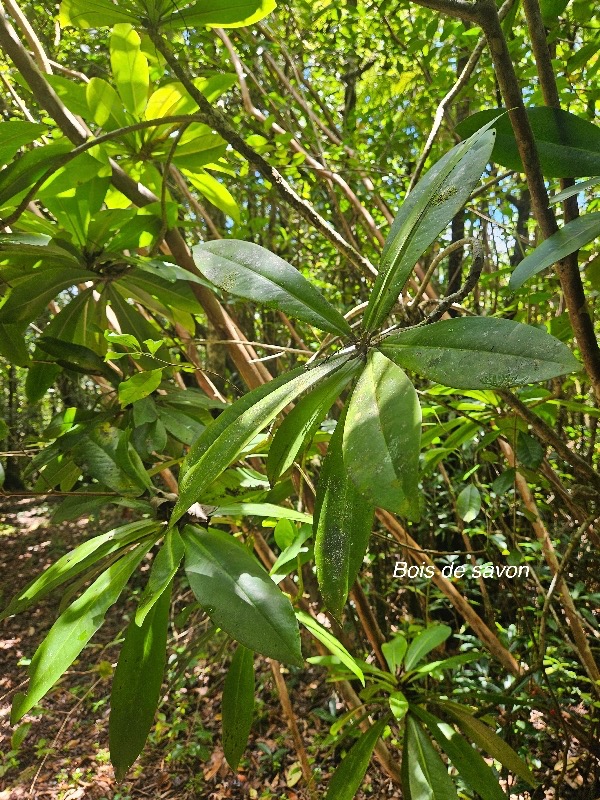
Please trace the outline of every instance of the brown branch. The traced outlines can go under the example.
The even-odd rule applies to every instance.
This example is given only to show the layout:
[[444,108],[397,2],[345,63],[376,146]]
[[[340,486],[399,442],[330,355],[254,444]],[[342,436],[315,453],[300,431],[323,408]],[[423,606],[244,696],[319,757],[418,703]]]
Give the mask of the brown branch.
[[276,190],[289,206],[295,210],[321,233],[355,266],[366,274],[375,274],[376,270],[369,261],[361,255],[305,200],[292,188],[279,172],[251,147],[218,110],[214,108],[196,87],[192,80],[175,56],[169,43],[154,29],[149,28],[148,33],[158,51],[162,55],[174,74],[181,82],[199,107],[207,123],[241,154]]
[[505,390],[495,390],[499,397],[507,403],[522,419],[528,423],[541,440],[553,448],[560,457],[569,464],[580,479],[587,483],[591,483],[596,489],[600,491],[600,475],[580,456],[569,448],[566,442],[549,426],[515,395]]
[[[581,663],[588,675],[597,694],[600,695],[600,672],[588,643],[581,619],[564,579],[560,575],[560,565],[550,536],[543,522],[533,495],[524,477],[517,471],[515,475],[515,485],[527,510],[530,514],[532,527],[541,546],[544,557],[549,568],[556,581],[556,586],[561,597],[562,607],[569,624],[575,643],[575,651]],[[516,460],[514,452],[508,442],[501,438],[498,441],[510,467],[516,468]],[[589,521],[585,527],[589,527]]]
[[521,674],[521,668],[512,654],[504,647],[495,634],[480,617],[467,599],[461,594],[453,583],[442,575],[441,571],[395,517],[387,511],[378,510],[376,515],[402,547],[408,544],[407,555],[417,565],[423,564],[433,567],[434,571],[432,581],[448,599],[465,621],[473,630],[482,643],[495,659],[504,666],[510,674],[517,676]]
[[[484,31],[492,57],[496,76],[512,125],[531,196],[533,211],[545,240],[557,232],[558,226],[553,211],[549,206],[548,197],[534,138],[524,104],[512,57],[502,30],[494,0],[477,0],[477,21]],[[577,261],[567,258],[557,264],[557,271],[572,325],[585,366],[596,396],[600,401],[600,351],[587,305]],[[539,31],[535,30],[534,42],[539,46]],[[546,83],[548,69],[547,65],[541,73]],[[548,96],[552,96],[552,90],[546,85]],[[531,13],[535,10],[531,1],[529,6]]]
[[312,800],[316,797],[314,790],[315,780],[308,759],[307,752],[300,734],[291,702],[285,681],[281,672],[281,668],[278,662],[269,658],[269,662],[277,690],[284,715],[287,719],[288,725],[294,744],[308,792]]
[[[0,46],[11,59],[28,85],[39,105],[46,110],[65,135],[77,146],[85,143],[91,133],[64,105],[54,90],[48,83],[19,39],[4,14],[0,12]],[[245,339],[218,300],[206,287],[193,283],[192,289],[211,322],[224,338]],[[242,378],[251,389],[271,379],[271,375],[263,365],[249,363],[257,354],[247,346],[231,344],[229,352]],[[141,207],[158,201],[157,197],[140,183],[134,180],[111,158],[112,178],[113,185],[134,204]],[[164,237],[171,253],[181,267],[199,276],[199,272],[185,241],[177,229],[171,229]]]

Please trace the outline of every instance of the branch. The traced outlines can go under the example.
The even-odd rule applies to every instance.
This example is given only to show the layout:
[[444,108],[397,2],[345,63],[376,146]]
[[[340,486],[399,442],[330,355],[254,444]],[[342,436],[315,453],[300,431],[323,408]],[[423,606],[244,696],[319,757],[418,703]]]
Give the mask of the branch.
[[[28,85],[39,105],[48,112],[62,132],[76,145],[84,144],[91,133],[64,105],[56,93],[46,80],[21,42],[4,14],[0,11],[0,46],[11,59]],[[194,283],[190,286],[211,322],[226,338],[241,339],[245,338],[211,291],[201,285]],[[230,354],[242,378],[249,387],[253,388],[271,380],[271,375],[262,364],[250,364],[249,360],[257,356],[251,347],[231,344]],[[111,158],[112,178],[113,185],[134,204],[140,207],[157,202],[158,198],[142,184],[132,178]],[[172,229],[165,235],[165,241],[179,266],[196,275],[200,274],[185,241],[177,229]]]
[[515,411],[523,420],[527,422],[538,436],[546,443],[553,448],[562,459],[569,464],[583,482],[593,485],[597,491],[600,491],[600,475],[580,456],[571,450],[561,437],[514,394],[505,390],[494,389],[495,393]]
[[[533,495],[524,477],[517,471],[515,475],[515,485],[532,520],[531,525],[541,546],[544,557],[558,588],[561,598],[562,606],[575,642],[575,651],[581,663],[589,677],[596,694],[600,696],[600,673],[587,639],[582,623],[581,616],[577,610],[572,597],[564,580],[560,575],[560,566],[552,540],[543,522]],[[514,452],[510,445],[501,437],[498,441],[510,467],[516,468],[516,460]],[[588,521],[585,528],[589,527]]]
[[442,12],[446,15],[473,22],[478,22],[477,3],[467,2],[467,0],[415,0],[419,5],[433,10]]
[[[431,151],[435,139],[441,126],[446,109],[468,83],[477,65],[485,47],[486,41],[485,37],[481,35],[463,70],[454,85],[441,101],[437,107],[432,127],[410,182],[408,193],[412,190],[418,181],[426,161]],[[499,18],[503,20],[514,4],[515,0],[505,0],[499,12]]]
[[[514,66],[500,22],[494,0],[478,0],[478,22],[485,34],[493,61],[497,80],[510,118],[531,195],[533,211],[545,240],[557,232],[558,226],[554,213],[549,204],[544,178],[540,164],[535,140],[525,108],[519,83]],[[582,357],[596,396],[600,401],[600,350],[587,304],[580,273],[576,261],[566,258],[557,264],[557,271],[573,328]],[[533,16],[534,42],[539,47],[539,6],[531,2],[528,9]],[[540,72],[546,82],[551,65],[545,65]],[[549,97],[553,94],[551,87],[545,86]],[[540,51],[537,56],[545,62],[545,55]]]
[[218,110],[212,107],[208,101],[196,87],[175,56],[169,43],[165,41],[156,29],[148,28],[147,31],[158,51],[162,55],[174,74],[179,79],[205,116],[205,121],[243,156],[272,185],[285,201],[318,230],[355,266],[366,274],[376,274],[376,270],[370,262],[356,251],[318,212],[291,187],[279,172],[249,146]]
[[[484,262],[484,252],[482,244],[479,240],[474,239],[470,239],[473,251],[471,268],[464,284],[458,291],[449,295],[440,301],[435,311],[430,314],[425,320],[423,324],[429,324],[438,320],[443,316],[443,314],[455,304],[459,304],[475,287],[480,277]],[[457,247],[459,243],[454,243]]]

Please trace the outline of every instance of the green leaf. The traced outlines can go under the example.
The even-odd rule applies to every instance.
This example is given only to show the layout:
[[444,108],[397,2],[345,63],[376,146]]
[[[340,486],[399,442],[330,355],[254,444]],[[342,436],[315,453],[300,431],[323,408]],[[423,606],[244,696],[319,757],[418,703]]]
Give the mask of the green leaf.
[[291,524],[290,520],[284,518],[279,519],[274,529],[273,534],[275,541],[280,550],[284,550],[292,545],[297,535],[298,531],[297,527]]
[[214,624],[221,628],[241,644],[268,657],[297,666],[303,666],[298,627],[290,601],[283,595],[251,553],[231,535],[212,529],[207,531],[188,525],[182,531],[185,548],[185,569],[193,592]]
[[62,613],[36,651],[29,668],[30,678],[27,694],[18,693],[13,703],[11,718],[11,724],[15,724],[39,701],[70,666],[93,635],[103,624],[106,612],[117,600],[130,577],[151,545],[150,541],[139,545],[104,571],[85,592]]
[[238,645],[232,659],[224,684],[222,700],[222,713],[223,747],[225,757],[232,770],[237,770],[240,759],[247,745],[254,714],[254,694],[255,688],[254,665],[254,653],[242,645]]
[[159,700],[165,664],[171,593],[169,585],[146,616],[141,628],[133,620],[129,623],[113,679],[110,706],[109,731],[109,744],[111,761],[113,765],[117,782],[121,782],[143,748],[154,719]]
[[283,421],[277,430],[270,446],[267,461],[267,475],[272,485],[290,468],[300,452],[305,448],[312,439],[322,419],[348,383],[360,369],[360,362],[355,360],[342,365],[339,370],[323,380],[321,384],[307,396],[301,399]]
[[202,243],[193,248],[194,259],[201,272],[218,287],[233,294],[279,309],[294,318],[298,318],[320,329],[346,337],[351,335],[351,329],[347,321],[302,275],[298,270],[278,256],[258,245],[240,240],[226,239]]
[[0,355],[4,357],[8,362],[14,365],[24,367],[29,365],[29,353],[26,341],[24,335],[24,329],[25,325],[22,323],[15,324],[11,323],[0,323]]
[[472,522],[478,515],[481,509],[481,496],[476,486],[470,484],[461,491],[456,499],[457,512],[461,519],[468,523]]
[[464,782],[484,800],[506,800],[506,796],[500,786],[493,772],[480,755],[452,726],[448,725],[419,707],[411,705],[411,713],[419,717],[427,725],[428,730],[440,747],[448,756],[453,765],[458,771]]
[[510,320],[481,317],[463,317],[397,332],[386,337],[379,345],[380,351],[397,364],[444,385],[462,389],[503,388],[548,380],[559,375],[579,370],[580,366],[567,346],[542,330]]
[[301,512],[271,503],[249,503],[237,503],[226,505],[219,505],[215,510],[212,516],[217,517],[235,517],[248,516],[269,517],[277,519],[295,520],[301,522],[312,523],[312,516],[305,512]]
[[118,391],[120,403],[122,407],[140,400],[148,396],[157,389],[161,382],[163,373],[162,369],[155,369],[145,372],[137,373],[125,381],[119,384]]
[[376,723],[365,733],[361,734],[358,740],[344,758],[331,778],[325,800],[352,800],[360,787],[367,769],[374,749],[378,740],[384,732],[387,722],[383,719]]
[[142,626],[148,614],[155,606],[170,585],[172,580],[175,575],[184,556],[184,543],[176,529],[172,529],[167,532],[163,545],[154,558],[146,586],[139,602],[135,617],[136,626]]
[[393,715],[397,721],[401,721],[406,716],[409,706],[409,704],[404,694],[398,690],[389,694],[389,705]]
[[583,215],[569,222],[558,231],[540,244],[535,250],[521,261],[512,274],[509,283],[509,288],[516,290],[533,276],[556,263],[565,257],[596,239],[600,234],[600,211]]
[[121,99],[114,88],[108,82],[101,78],[93,77],[86,87],[86,98],[93,120],[102,128],[113,130],[119,127],[125,127],[129,121]]
[[105,331],[105,338],[111,345],[117,344],[131,349],[137,352],[141,350],[141,346],[138,340],[130,334],[121,334],[110,331]]
[[147,105],[149,89],[149,67],[147,59],[140,49],[141,38],[130,23],[119,23],[114,25],[110,41],[110,57],[113,76],[120,96],[126,109],[134,116],[141,118]]
[[62,138],[49,144],[28,150],[11,161],[6,168],[0,172],[0,207],[4,206],[10,199],[14,198],[29,189],[52,168],[57,169],[63,162],[65,154],[71,151],[73,146],[68,140]]
[[16,595],[0,616],[0,620],[23,611],[34,603],[39,601],[57,587],[72,579],[107,556],[126,546],[158,532],[164,524],[153,520],[140,520],[114,529],[86,541],[60,558]]
[[426,655],[445,641],[451,635],[452,631],[450,627],[446,625],[432,625],[420,633],[411,643],[407,651],[404,663],[407,672],[414,668]]
[[534,789],[539,783],[525,763],[509,745],[483,722],[462,705],[449,701],[445,701],[439,705],[456,723],[461,729],[476,745],[502,764],[508,770],[519,777]]
[[397,633],[391,640],[382,644],[381,648],[391,674],[396,675],[402,664],[408,645],[406,638],[401,634]]
[[174,524],[201,495],[205,490],[236,458],[247,444],[293,400],[303,392],[309,389],[337,368],[347,357],[341,356],[308,370],[298,368],[250,392],[232,405],[200,435],[183,462],[179,488],[180,494],[169,524]]
[[503,472],[492,482],[491,489],[495,494],[499,496],[514,488],[516,475],[516,469],[511,467]]
[[[545,177],[586,177],[600,174],[600,127],[567,111],[546,107],[531,107],[526,110],[535,139],[542,171]],[[494,161],[509,169],[524,172],[509,117],[503,110],[497,108],[476,113],[461,122],[456,129],[461,136],[468,136],[482,125],[491,122],[497,133],[496,140],[492,155]]]
[[240,224],[240,210],[238,205],[231,194],[226,187],[215,178],[207,172],[197,173],[191,173],[186,170],[186,175],[193,186],[210,202],[226,214],[230,216],[237,224]]
[[62,0],[60,5],[59,22],[62,28],[72,26],[82,28],[101,28],[124,22],[139,21],[139,10],[129,10],[123,3],[117,4],[109,0]]
[[550,205],[561,202],[590,188],[600,184],[600,176],[596,176],[584,181],[580,182],[561,191],[554,195],[550,199]]
[[495,133],[483,128],[466,141],[456,146],[431,168],[405,200],[393,223],[383,249],[379,271],[363,320],[364,331],[376,331],[391,311],[417,261],[463,206],[488,163],[494,143]]
[[358,575],[367,547],[373,524],[374,508],[359,492],[350,478],[343,461],[342,444],[348,413],[343,414],[338,422],[322,466],[317,489],[314,518],[315,560],[320,591],[326,606],[337,619],[341,618],[348,594]]
[[[46,267],[33,270],[31,274],[15,283],[0,309],[0,323],[29,323],[42,314],[49,302],[55,298],[61,291],[79,283],[97,279],[97,275],[90,271],[68,267]],[[39,255],[41,260],[45,255],[43,251]]]
[[306,627],[313,636],[317,639],[353,673],[361,682],[364,687],[365,681],[363,672],[357,662],[333,634],[322,626],[311,616],[303,611],[297,610],[296,615],[297,619]]
[[429,662],[414,669],[413,674],[423,675],[432,674],[436,677],[441,678],[444,670],[449,669],[454,669],[466,663],[471,663],[481,657],[481,653],[473,652],[461,654],[437,661]]
[[45,363],[33,363],[27,373],[25,387],[25,393],[28,400],[32,405],[41,400],[62,370],[60,366],[53,362],[47,362]]
[[545,450],[538,440],[527,434],[522,431],[518,431],[517,438],[516,453],[517,459],[523,466],[534,470],[539,467],[544,458]]
[[402,369],[376,351],[370,351],[366,366],[357,383],[349,404],[343,439],[343,459],[350,476],[357,488],[372,504],[414,520],[419,519],[418,484],[421,425],[421,411],[416,391]]
[[38,339],[37,346],[64,368],[80,373],[94,375],[102,375],[113,382],[116,374],[105,364],[104,360],[91,349],[84,346],[45,335]]
[[457,800],[457,793],[446,767],[419,723],[410,713],[406,719],[406,741],[403,759],[406,760],[405,773],[410,800]]
[[276,0],[212,0],[209,6],[204,0],[199,0],[187,7],[177,11],[169,17],[168,24],[173,27],[180,28],[199,27],[203,26],[212,27],[235,28],[250,25],[262,19],[276,8]]
[[[281,567],[292,561],[296,561],[297,557],[308,549],[302,547],[309,538],[313,535],[310,526],[302,526],[299,531],[295,526],[294,530],[296,534],[292,542],[286,547],[282,551],[271,568],[269,573],[276,583],[279,576],[283,577],[288,572],[281,573]],[[281,519],[278,524],[281,524]]]
[[33,142],[48,130],[47,125],[32,122],[17,120],[4,121],[0,130],[0,164],[4,165],[10,162],[22,146]]

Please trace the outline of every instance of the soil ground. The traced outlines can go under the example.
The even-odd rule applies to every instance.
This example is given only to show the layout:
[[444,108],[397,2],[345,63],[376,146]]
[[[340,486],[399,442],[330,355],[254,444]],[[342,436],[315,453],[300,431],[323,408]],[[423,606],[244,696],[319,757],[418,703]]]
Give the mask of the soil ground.
[[[123,783],[117,786],[108,753],[108,723],[111,676],[118,657],[120,639],[145,578],[139,572],[119,602],[107,613],[106,622],[60,682],[24,720],[26,736],[18,747],[9,720],[13,694],[25,688],[27,677],[26,664],[56,618],[61,600],[60,589],[26,612],[0,622],[0,800],[136,800],[144,798],[191,800],[307,798],[299,770],[297,756],[266,664],[258,667],[256,713],[250,743],[236,775],[226,764],[220,744],[220,698],[230,651],[230,642],[212,642],[193,653],[198,634],[188,622],[173,627],[167,676],[156,725],[142,754]],[[112,515],[57,524],[49,522],[52,508],[26,499],[0,506],[0,572],[1,576],[0,607],[47,566],[82,541],[123,522]],[[334,690],[316,670],[286,675],[301,734],[314,764],[326,778],[335,766],[331,745],[326,743],[336,701]],[[365,781],[363,797],[400,797],[383,779],[375,775]],[[175,610],[184,608],[191,599],[182,588]],[[325,783],[315,795],[323,797]]]

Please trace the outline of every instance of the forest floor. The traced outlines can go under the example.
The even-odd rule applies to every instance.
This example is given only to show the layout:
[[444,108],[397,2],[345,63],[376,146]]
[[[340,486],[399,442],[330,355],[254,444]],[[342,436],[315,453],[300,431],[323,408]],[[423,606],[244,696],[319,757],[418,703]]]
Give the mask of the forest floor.
[[[137,800],[141,798],[199,800],[286,798],[292,800],[307,799],[293,742],[284,719],[267,665],[258,667],[255,721],[250,743],[236,775],[226,764],[220,744],[220,696],[230,650],[226,641],[212,643],[188,657],[194,639],[189,630],[175,629],[170,646],[170,658],[165,691],[154,728],[143,753],[123,783],[117,786],[108,753],[108,721],[111,678],[134,595],[139,593],[145,580],[139,572],[122,599],[108,612],[105,623],[60,682],[22,722],[26,727],[14,729],[9,725],[10,707],[15,692],[23,690],[27,679],[26,664],[56,618],[62,594],[57,591],[24,613],[0,622],[0,800]],[[0,607],[5,607],[12,596],[52,562],[85,539],[121,523],[109,515],[93,521],[86,519],[56,524],[50,522],[51,508],[24,499],[0,506],[0,572],[1,576]],[[300,731],[307,746],[308,754],[326,779],[335,766],[332,748],[326,742],[336,700],[332,685],[310,667],[298,675],[286,675]],[[391,800],[401,796],[373,769],[358,798],[384,797]],[[183,594],[177,599],[181,608],[191,599]],[[325,795],[323,781],[316,797]],[[15,739],[25,734],[20,745]]]

